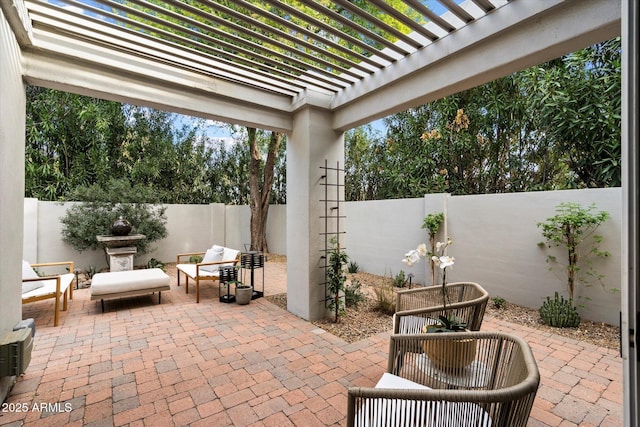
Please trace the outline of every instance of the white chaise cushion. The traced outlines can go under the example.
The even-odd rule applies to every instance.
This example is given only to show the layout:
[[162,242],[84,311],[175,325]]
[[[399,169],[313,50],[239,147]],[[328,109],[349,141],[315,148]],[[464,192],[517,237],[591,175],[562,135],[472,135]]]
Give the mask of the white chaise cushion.
[[169,286],[170,282],[170,278],[161,269],[155,268],[150,269],[145,269],[104,273],[99,273],[93,276],[91,287],[91,292],[92,298],[98,297],[102,295],[123,294],[134,291],[147,290],[151,291],[155,289]]

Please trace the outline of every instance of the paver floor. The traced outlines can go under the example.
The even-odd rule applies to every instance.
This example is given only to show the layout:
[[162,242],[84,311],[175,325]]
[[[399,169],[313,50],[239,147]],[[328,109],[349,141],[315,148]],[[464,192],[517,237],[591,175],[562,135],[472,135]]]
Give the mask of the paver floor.
[[[217,285],[205,284],[201,289],[201,303],[195,304],[195,290],[192,286],[188,295],[175,279],[175,269],[171,270],[172,290],[162,294],[162,303],[158,304],[157,295],[105,301],[105,313],[101,312],[99,301],[90,301],[89,289],[77,289],[67,311],[61,314],[61,326],[54,327],[50,300],[24,306],[24,317],[36,318],[37,333],[31,363],[26,373],[18,379],[0,413],[0,425],[57,426],[66,425],[115,426],[331,426],[345,425],[347,392],[349,386],[373,386],[385,370],[389,333],[383,333],[351,345],[259,297],[246,306],[219,303]],[[533,348],[541,374],[541,384],[528,426],[594,426],[611,427],[622,426],[622,362],[617,352],[486,317],[483,329],[506,331],[524,337]],[[264,294],[275,294],[286,291],[286,269],[285,264],[266,262]]]

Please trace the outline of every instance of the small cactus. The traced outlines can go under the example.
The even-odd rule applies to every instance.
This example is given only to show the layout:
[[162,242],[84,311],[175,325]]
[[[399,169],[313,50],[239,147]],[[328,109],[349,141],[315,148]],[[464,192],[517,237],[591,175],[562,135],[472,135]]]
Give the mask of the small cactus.
[[556,291],[553,301],[549,296],[540,309],[540,315],[546,325],[557,327],[575,327],[579,326],[581,319],[576,307],[573,305],[571,300],[568,300],[561,296],[560,297]]

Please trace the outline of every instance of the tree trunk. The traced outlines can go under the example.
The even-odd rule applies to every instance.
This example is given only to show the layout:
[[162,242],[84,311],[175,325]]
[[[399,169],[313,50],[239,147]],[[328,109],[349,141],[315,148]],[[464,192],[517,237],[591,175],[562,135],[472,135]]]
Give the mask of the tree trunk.
[[260,172],[262,161],[258,147],[257,138],[257,133],[255,128],[248,128],[248,134],[251,156],[249,170],[250,203],[251,219],[250,227],[251,231],[251,250],[255,250],[264,252],[268,252],[268,247],[266,237],[266,226],[268,215],[269,203],[274,177],[274,169],[280,144],[283,136],[282,133],[272,132],[269,143],[267,157],[264,167],[262,182],[260,182]]

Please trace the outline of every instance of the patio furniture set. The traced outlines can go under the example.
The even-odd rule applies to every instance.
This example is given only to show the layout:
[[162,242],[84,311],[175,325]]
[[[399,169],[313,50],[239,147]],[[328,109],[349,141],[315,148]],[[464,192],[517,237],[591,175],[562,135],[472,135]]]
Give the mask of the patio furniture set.
[[[524,427],[527,423],[540,380],[539,372],[530,347],[522,338],[503,333],[479,332],[489,296],[479,284],[459,282],[446,285],[449,303],[442,306],[442,286],[432,286],[399,291],[396,300],[396,312],[393,319],[393,333],[390,338],[387,368],[375,387],[353,387],[348,390],[347,426],[369,427],[438,426]],[[467,324],[470,331],[460,332],[423,333],[423,328],[441,316],[454,315]],[[459,348],[472,348],[471,356],[466,363],[459,363],[466,351]],[[436,358],[432,349],[436,349],[444,355]]]
[[[446,285],[449,303],[442,306],[442,289],[439,285],[398,291],[396,301],[396,312],[393,318],[393,333],[390,338],[387,368],[375,387],[353,387],[348,389],[347,426],[447,426],[522,427],[526,425],[540,381],[538,369],[530,347],[523,339],[503,333],[479,331],[489,297],[488,293],[477,283],[458,282]],[[23,304],[54,297],[54,325],[58,327],[61,298],[64,311],[67,307],[67,300],[72,298],[74,273],[72,262],[29,265],[23,261]],[[100,299],[104,312],[104,299],[131,296],[158,292],[160,304],[161,292],[169,289],[170,278],[160,268],[94,274],[91,287],[91,300]],[[200,281],[220,281],[228,266],[234,270],[243,257],[240,251],[213,245],[207,252],[177,254],[178,287],[181,275],[185,275],[185,290],[187,294],[190,279],[196,282],[196,301],[199,302]],[[423,333],[423,328],[441,315],[454,315],[467,324],[470,330],[463,332]],[[42,277],[32,267],[65,266],[67,273]],[[465,364],[449,363],[461,358],[461,351],[453,345],[461,342],[472,348],[471,357]],[[443,358],[435,358],[431,352],[432,347],[444,352]],[[182,262],[187,257],[196,262]],[[202,260],[191,257],[202,256]]]
[[[25,304],[46,299],[54,299],[54,327],[59,325],[59,312],[67,310],[68,300],[73,299],[73,282],[75,278],[74,262],[69,261],[31,264],[23,260],[22,273],[22,303]],[[158,302],[161,303],[161,292],[170,290],[170,277],[161,269],[155,268],[147,269],[134,269],[93,274],[90,288],[91,300],[101,300],[102,313],[104,310],[104,299],[119,298],[158,293]],[[241,258],[241,251],[215,245],[210,249],[204,252],[185,253],[177,255],[177,262],[178,286],[180,286],[180,278],[181,274],[185,276],[185,292],[189,293],[189,279],[196,282],[196,302],[200,300],[200,281],[220,281],[221,271],[224,277],[225,267],[236,268]],[[44,275],[42,269],[56,266],[60,271],[63,267],[65,272],[59,271],[54,274]],[[204,256],[200,262],[191,262],[185,263],[183,257]]]

